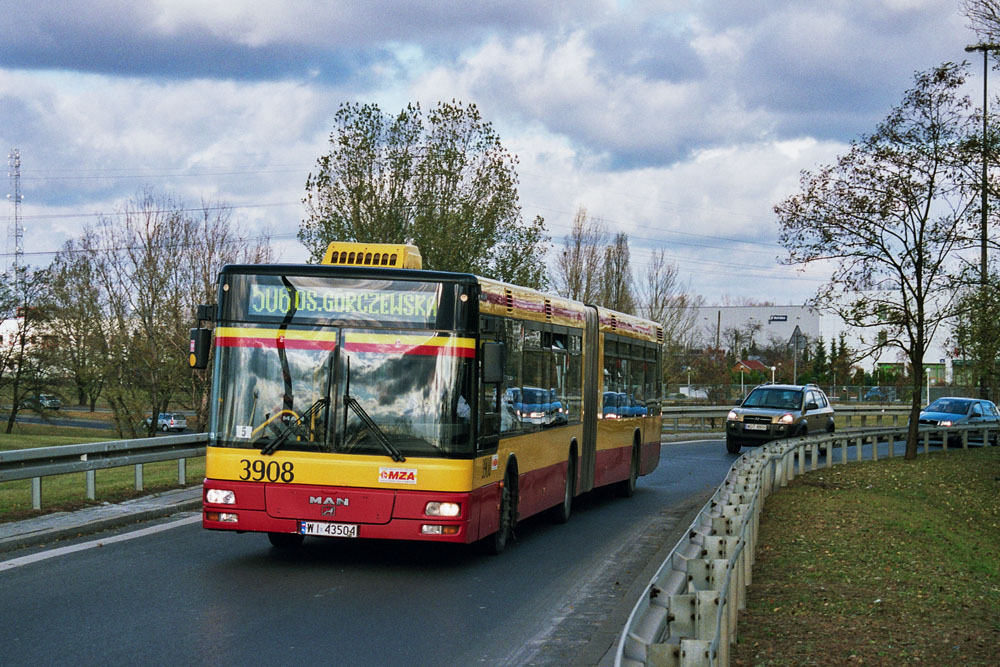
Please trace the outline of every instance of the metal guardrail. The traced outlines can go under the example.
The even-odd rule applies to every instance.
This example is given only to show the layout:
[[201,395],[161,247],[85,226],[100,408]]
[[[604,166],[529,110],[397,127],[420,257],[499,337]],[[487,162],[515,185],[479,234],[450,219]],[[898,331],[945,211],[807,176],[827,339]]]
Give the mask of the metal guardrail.
[[[0,452],[0,482],[28,479],[32,480],[32,508],[39,510],[42,504],[42,477],[82,471],[86,471],[86,498],[96,500],[95,472],[102,469],[135,465],[135,489],[143,489],[143,463],[177,459],[178,463],[178,484],[186,484],[186,459],[204,455],[207,442],[207,433],[181,435],[112,441]],[[731,406],[671,406],[662,409],[663,431],[669,432],[668,422],[673,421],[673,432],[680,432],[683,421],[704,430],[708,420],[724,420]],[[860,417],[861,427],[866,426],[869,417],[881,425],[884,418],[891,418],[894,425],[909,412],[907,408],[896,406],[835,406],[837,415],[846,416],[846,425],[851,427],[854,417]]]
[[143,490],[143,464],[171,460],[178,460],[178,484],[186,485],[186,459],[204,456],[208,439],[205,433],[100,442],[96,443],[57,446],[5,451],[0,452],[0,482],[32,479],[32,509],[42,509],[42,478],[51,475],[79,472],[85,472],[87,499],[96,500],[96,470],[135,465],[135,490]]
[[[899,425],[900,421],[908,418],[911,409],[908,405],[896,404],[870,404],[866,405],[834,404],[835,417],[840,425],[850,428],[856,426],[865,428],[873,423],[877,426],[881,426],[888,421],[893,426]],[[664,432],[679,432],[683,430],[681,423],[696,425],[702,430],[709,428],[722,428],[723,424],[706,426],[706,422],[724,421],[727,414],[734,406],[666,406],[661,411]],[[672,429],[668,426],[672,421]]]
[[[746,452],[733,465],[728,476],[663,563],[636,604],[618,641],[615,666],[662,665],[696,666],[729,664],[731,646],[736,644],[738,610],[745,608],[746,587],[750,585],[760,517],[766,495],[795,478],[806,471],[806,458],[810,459],[810,470],[818,469],[820,447],[826,447],[825,467],[832,467],[839,455],[840,464],[864,460],[864,445],[870,444],[869,460],[879,459],[879,442],[888,442],[888,456],[893,456],[895,443],[906,440],[906,427],[774,441]],[[981,442],[989,447],[991,437],[1000,443],[1000,430],[997,426],[965,425],[954,427],[925,427],[920,429],[923,453],[929,452],[932,437],[940,438],[943,450],[949,449],[949,440],[956,437],[962,448],[968,447],[971,434],[981,434]]]

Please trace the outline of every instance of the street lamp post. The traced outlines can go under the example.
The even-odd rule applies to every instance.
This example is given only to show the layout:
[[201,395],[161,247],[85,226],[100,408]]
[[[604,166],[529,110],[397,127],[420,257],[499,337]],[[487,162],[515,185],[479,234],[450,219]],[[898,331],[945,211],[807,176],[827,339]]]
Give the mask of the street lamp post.
[[[980,307],[978,320],[980,328],[985,328],[984,315],[982,310],[985,306],[988,274],[987,230],[988,208],[988,140],[987,136],[988,128],[988,62],[989,52],[1000,50],[1000,44],[992,43],[981,43],[964,47],[966,52],[972,52],[979,51],[983,53],[984,78],[983,85],[983,122],[981,147],[982,153],[981,213],[980,246],[980,289],[984,300]],[[985,377],[980,377],[980,397],[986,398],[986,382]]]
[[980,278],[981,286],[985,290],[987,279],[987,235],[988,199],[987,193],[988,187],[988,142],[987,138],[988,126],[988,60],[989,52],[1000,50],[1000,44],[988,43],[965,46],[966,52],[982,51],[983,55],[984,70],[983,101],[983,132],[981,145],[982,155],[981,211],[980,248],[981,252],[980,265]]

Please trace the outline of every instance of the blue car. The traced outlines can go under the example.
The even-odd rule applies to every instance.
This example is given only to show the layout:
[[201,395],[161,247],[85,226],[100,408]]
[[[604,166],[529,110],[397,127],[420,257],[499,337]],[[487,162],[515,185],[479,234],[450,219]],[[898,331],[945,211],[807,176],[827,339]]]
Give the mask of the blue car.
[[[957,397],[944,397],[936,400],[921,411],[919,418],[919,425],[941,426],[945,427],[968,424],[985,424],[995,428],[1000,427],[1000,412],[995,404],[989,400]],[[961,435],[951,434],[949,441],[957,441],[961,439]],[[990,439],[996,439],[995,433]]]

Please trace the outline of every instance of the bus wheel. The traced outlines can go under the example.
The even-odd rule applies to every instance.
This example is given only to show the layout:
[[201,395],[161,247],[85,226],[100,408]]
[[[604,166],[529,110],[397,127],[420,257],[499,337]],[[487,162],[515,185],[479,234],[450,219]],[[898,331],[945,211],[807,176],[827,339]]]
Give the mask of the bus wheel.
[[553,508],[553,518],[558,523],[567,523],[570,517],[575,488],[576,470],[576,461],[575,456],[570,455],[567,465],[567,476],[564,493],[564,497],[562,503]]
[[636,489],[639,470],[639,448],[634,443],[631,454],[630,471],[628,478],[620,483],[618,488],[620,495],[627,498],[632,497]]
[[492,553],[498,555],[502,553],[513,536],[514,521],[516,508],[510,483],[509,470],[504,478],[501,489],[500,500],[498,529],[493,535],[490,544]]
[[280,533],[270,532],[267,534],[271,545],[277,548],[292,548],[300,546],[303,542],[304,536],[298,533]]

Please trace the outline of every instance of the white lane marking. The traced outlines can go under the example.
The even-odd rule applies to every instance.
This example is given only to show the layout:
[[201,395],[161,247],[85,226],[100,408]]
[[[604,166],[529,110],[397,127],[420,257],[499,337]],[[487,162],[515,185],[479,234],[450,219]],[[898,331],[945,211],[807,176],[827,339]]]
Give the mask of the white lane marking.
[[48,559],[80,551],[138,538],[201,521],[201,513],[174,521],[126,533],[88,542],[57,548],[22,557],[0,562],[0,572]]

